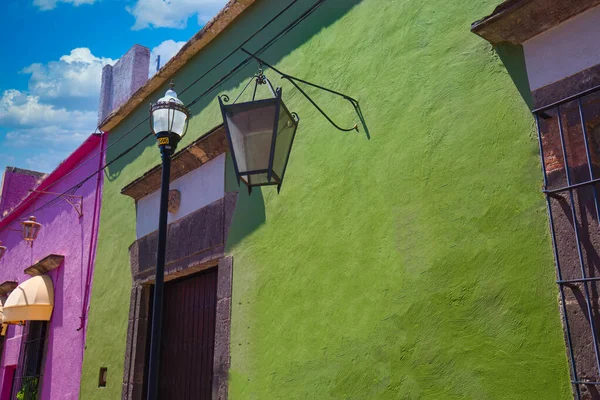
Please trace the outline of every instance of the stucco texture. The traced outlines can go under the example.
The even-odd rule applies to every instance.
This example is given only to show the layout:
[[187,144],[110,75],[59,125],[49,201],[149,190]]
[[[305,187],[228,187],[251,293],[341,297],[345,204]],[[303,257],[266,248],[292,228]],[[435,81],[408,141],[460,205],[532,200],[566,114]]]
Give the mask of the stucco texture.
[[[313,15],[262,55],[288,73],[350,94],[360,100],[370,134],[337,132],[291,86],[267,71],[272,80],[283,85],[283,101],[302,118],[281,193],[270,187],[251,194],[241,188],[228,243],[228,253],[233,256],[233,301],[229,399],[566,399],[570,397],[568,369],[557,301],[552,255],[543,198],[540,192],[541,174],[531,115],[505,67],[491,47],[468,30],[471,22],[492,11],[498,0],[419,1],[415,0],[329,0]],[[160,161],[154,141],[150,139],[107,169],[97,261],[81,390],[82,399],[118,399],[121,393],[131,279],[127,248],[135,239],[135,205],[119,191]],[[173,77],[179,88],[185,87],[284,6],[277,0],[261,0]],[[190,129],[182,144],[189,143],[220,122],[216,91],[193,106]],[[350,126],[357,119],[348,103],[312,89],[307,90],[338,121]],[[186,104],[243,59],[241,52],[180,96]],[[302,0],[285,17],[246,46],[255,50],[313,2]],[[147,115],[144,104],[108,136],[114,142]],[[218,93],[236,94],[256,68],[255,64],[222,85]],[[109,160],[148,131],[141,127],[107,154]],[[99,367],[109,367],[107,388],[96,388]],[[226,191],[237,190],[229,160]],[[153,101],[163,95],[164,87],[152,95]],[[506,52],[506,58],[523,52]]]
[[[51,254],[64,255],[64,261],[48,274],[52,280],[54,289],[54,307],[49,321],[38,393],[40,400],[69,399],[78,399],[86,331],[84,327],[86,303],[88,299],[93,265],[102,179],[95,176],[81,186],[74,194],[82,197],[82,218],[67,201],[59,199],[49,203],[58,196],[51,194],[41,194],[23,210],[17,209],[0,222],[0,238],[8,249],[0,261],[0,282],[15,281],[19,284],[32,277],[24,273],[25,269]],[[40,184],[42,188],[47,187],[50,181],[57,183],[48,189],[61,194],[95,172],[101,161],[101,137],[92,136]],[[0,361],[1,390],[8,400],[13,382],[4,380],[6,369],[19,364],[23,327],[11,325],[8,329]],[[21,238],[20,223],[34,212],[38,222],[43,225],[32,247]]]

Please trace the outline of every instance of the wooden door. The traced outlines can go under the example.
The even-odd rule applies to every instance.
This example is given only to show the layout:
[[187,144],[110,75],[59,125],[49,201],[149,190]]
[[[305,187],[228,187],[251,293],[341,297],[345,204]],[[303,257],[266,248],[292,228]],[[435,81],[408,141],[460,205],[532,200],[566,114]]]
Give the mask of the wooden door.
[[165,286],[159,386],[159,400],[165,400],[177,399],[182,400],[211,400],[216,308],[217,274],[217,268],[213,268],[204,272],[177,281],[167,282]]

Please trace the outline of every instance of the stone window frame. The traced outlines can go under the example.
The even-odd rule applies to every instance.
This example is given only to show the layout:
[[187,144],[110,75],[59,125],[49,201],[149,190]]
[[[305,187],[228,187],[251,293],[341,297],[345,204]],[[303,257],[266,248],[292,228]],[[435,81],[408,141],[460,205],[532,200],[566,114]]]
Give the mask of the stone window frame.
[[[600,386],[595,385],[599,372],[594,358],[592,326],[586,307],[587,294],[584,285],[588,287],[591,306],[592,321],[595,325],[597,338],[599,325],[597,292],[600,285],[594,280],[599,276],[593,270],[598,267],[591,259],[600,249],[594,244],[595,230],[591,228],[593,217],[589,218],[588,213],[593,205],[587,204],[590,200],[589,186],[585,185],[578,189],[573,190],[573,199],[569,199],[569,191],[561,192],[547,196],[549,231],[553,238],[554,264],[561,277],[556,276],[558,287],[557,291],[566,353],[569,365],[569,379],[574,398],[598,398],[600,394]],[[588,124],[594,119],[584,111],[586,126],[586,140],[590,148],[589,161],[583,144],[577,141],[582,139],[583,131],[576,127],[582,123],[578,111],[579,100],[583,111],[598,98],[600,91],[600,63],[535,90],[531,91],[533,114],[537,116],[537,127],[541,145],[544,149],[545,174],[547,182],[546,191],[566,185],[562,149],[553,153],[560,154],[558,169],[554,170],[550,163],[552,144],[542,139],[543,126],[547,126],[546,118],[556,124],[556,115],[559,105],[572,183],[581,183],[589,179],[581,177],[587,174],[588,167],[594,170],[594,179],[598,178],[598,168],[596,152],[590,143],[594,133]],[[570,245],[577,243],[576,235],[578,235],[586,272],[587,283],[568,283],[574,279],[583,279],[580,273],[580,261],[573,257],[574,251],[567,251]],[[577,219],[577,234],[568,227],[572,227],[572,208]]]

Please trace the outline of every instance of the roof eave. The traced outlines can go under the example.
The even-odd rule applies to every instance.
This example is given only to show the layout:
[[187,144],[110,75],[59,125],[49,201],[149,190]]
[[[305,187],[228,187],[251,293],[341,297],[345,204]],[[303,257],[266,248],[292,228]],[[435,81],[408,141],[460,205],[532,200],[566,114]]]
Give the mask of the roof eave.
[[68,173],[85,157],[101,143],[101,134],[93,133],[75,150],[64,160],[49,174],[44,177],[37,187],[35,191],[33,191],[5,216],[0,221],[0,229],[2,229],[11,223],[27,210],[30,205],[40,196],[40,191],[44,191]]
[[110,131],[129,115],[155,91],[162,86],[193,57],[225,30],[234,20],[246,11],[256,0],[230,0],[220,12],[212,19],[183,46],[179,52],[139,89],[132,95],[130,99],[117,109],[109,114],[100,124],[99,129],[106,132]]
[[600,5],[600,0],[579,0],[575,2],[560,0],[507,0],[499,5],[492,14],[472,24],[471,31],[495,45],[503,42],[507,42],[518,45],[584,12],[593,7]]

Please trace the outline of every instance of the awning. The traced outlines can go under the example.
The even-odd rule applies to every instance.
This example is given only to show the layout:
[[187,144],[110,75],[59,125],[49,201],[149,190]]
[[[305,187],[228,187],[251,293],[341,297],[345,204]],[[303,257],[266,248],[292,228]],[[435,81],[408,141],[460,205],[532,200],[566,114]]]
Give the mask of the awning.
[[3,317],[3,312],[4,300],[3,302],[0,298],[0,322],[2,322],[4,318]]
[[3,323],[14,323],[33,320],[44,321],[50,321],[54,303],[54,292],[52,280],[48,275],[41,275],[30,278],[19,285],[13,290],[4,303],[3,308]]

